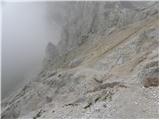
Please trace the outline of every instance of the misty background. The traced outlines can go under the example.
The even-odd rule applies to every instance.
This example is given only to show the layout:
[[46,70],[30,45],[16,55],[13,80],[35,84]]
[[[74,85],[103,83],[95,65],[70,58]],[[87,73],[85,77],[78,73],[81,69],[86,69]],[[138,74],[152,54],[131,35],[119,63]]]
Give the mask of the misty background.
[[[12,2],[14,3],[8,2],[3,2],[2,5],[2,77],[1,81],[2,87],[2,99],[6,97],[23,85],[23,83],[33,77],[41,68],[42,61],[44,57],[45,53],[45,49],[49,41],[56,45],[58,42],[60,38],[60,30],[61,28],[54,22],[49,18],[53,17],[49,15],[48,8],[50,3],[42,2]],[[52,5],[49,6],[52,7]]]

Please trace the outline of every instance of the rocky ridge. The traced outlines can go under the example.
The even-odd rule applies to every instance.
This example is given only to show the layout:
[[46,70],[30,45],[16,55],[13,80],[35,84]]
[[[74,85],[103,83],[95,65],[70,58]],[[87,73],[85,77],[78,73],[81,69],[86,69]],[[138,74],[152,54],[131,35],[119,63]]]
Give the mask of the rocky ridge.
[[[47,56],[44,61],[44,67],[37,77],[28,83],[14,95],[9,97],[2,102],[2,118],[84,118],[158,118],[159,115],[158,110],[159,62],[158,53],[159,44],[158,33],[158,21],[159,17],[158,12],[158,2],[154,1],[154,2],[78,2],[71,2],[73,11],[69,17],[65,18],[67,22],[63,25],[62,38],[57,47],[51,44],[50,42],[46,50]],[[70,11],[68,4],[71,3],[65,3],[66,9]],[[77,14],[73,16],[76,12]]]

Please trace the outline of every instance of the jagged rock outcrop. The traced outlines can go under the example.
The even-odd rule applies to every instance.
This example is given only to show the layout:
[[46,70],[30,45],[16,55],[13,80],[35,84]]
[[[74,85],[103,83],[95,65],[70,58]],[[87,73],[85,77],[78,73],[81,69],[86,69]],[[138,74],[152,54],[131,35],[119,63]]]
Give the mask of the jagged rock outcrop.
[[159,115],[158,110],[159,63],[158,52],[159,45],[158,34],[158,2],[129,2],[80,2],[54,3],[60,9],[62,5],[66,16],[61,15],[62,19],[57,21],[64,24],[62,24],[63,31],[61,40],[57,46],[49,43],[47,49],[47,56],[45,59],[50,60],[50,62],[46,61],[45,66],[42,71],[35,80],[32,80],[17,93],[2,102],[2,118],[158,118]]
[[49,42],[46,48],[45,53],[45,57],[43,63],[45,64],[43,66],[45,67],[42,69],[47,69],[48,71],[48,68],[54,64],[57,60],[59,56],[59,52],[57,48],[58,47],[53,44],[54,43]]
[[58,51],[55,45],[50,42],[49,42],[46,48],[46,58],[53,60],[54,58],[58,56]]

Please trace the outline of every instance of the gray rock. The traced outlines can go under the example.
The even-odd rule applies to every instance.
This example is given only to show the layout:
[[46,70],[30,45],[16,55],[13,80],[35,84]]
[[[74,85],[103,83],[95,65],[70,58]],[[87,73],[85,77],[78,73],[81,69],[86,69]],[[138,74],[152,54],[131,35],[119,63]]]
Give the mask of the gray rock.
[[44,58],[45,64],[36,81],[31,80],[28,87],[28,84],[13,96],[11,96],[2,102],[2,118],[51,118],[126,118],[159,118],[158,99],[159,70],[158,57],[158,2],[152,1],[131,2],[133,1],[123,2],[119,1],[115,2],[96,2],[50,2],[48,5],[51,20],[56,22],[62,29],[60,42],[56,46],[50,42],[46,48],[46,57]]

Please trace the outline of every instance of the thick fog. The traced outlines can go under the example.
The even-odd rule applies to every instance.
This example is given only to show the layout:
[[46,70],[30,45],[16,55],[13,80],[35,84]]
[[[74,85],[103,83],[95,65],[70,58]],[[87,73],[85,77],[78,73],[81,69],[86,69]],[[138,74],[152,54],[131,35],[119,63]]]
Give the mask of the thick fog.
[[20,86],[27,80],[31,78],[40,68],[44,57],[45,49],[46,46],[49,41],[52,41],[52,43],[57,44],[59,40],[59,27],[51,20],[49,20],[48,13],[48,7],[47,3],[43,2],[28,2],[10,3],[6,2],[8,3],[3,3],[2,8],[2,99],[9,95],[10,94]]

